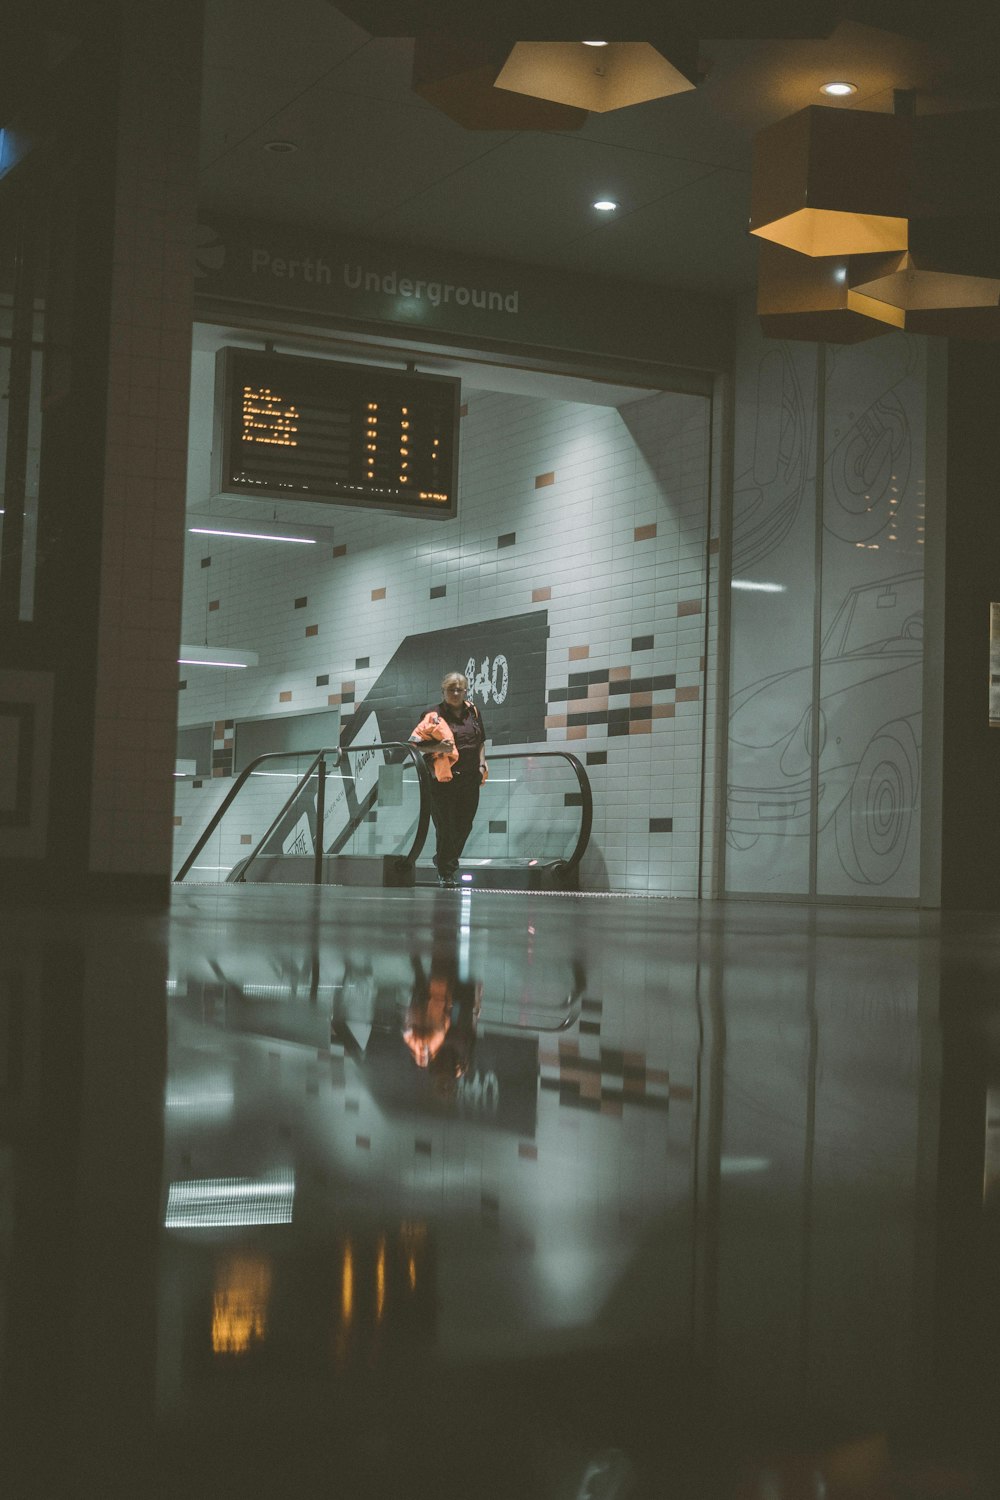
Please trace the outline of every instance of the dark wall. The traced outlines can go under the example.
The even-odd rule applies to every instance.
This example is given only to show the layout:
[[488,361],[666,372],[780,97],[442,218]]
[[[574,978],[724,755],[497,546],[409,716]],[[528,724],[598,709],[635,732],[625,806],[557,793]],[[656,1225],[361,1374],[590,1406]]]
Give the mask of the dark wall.
[[952,341],[949,349],[947,411],[947,513],[945,533],[945,583],[942,802],[942,907],[954,909],[1000,910],[1000,730],[988,727],[989,604],[1000,599],[1000,346]]

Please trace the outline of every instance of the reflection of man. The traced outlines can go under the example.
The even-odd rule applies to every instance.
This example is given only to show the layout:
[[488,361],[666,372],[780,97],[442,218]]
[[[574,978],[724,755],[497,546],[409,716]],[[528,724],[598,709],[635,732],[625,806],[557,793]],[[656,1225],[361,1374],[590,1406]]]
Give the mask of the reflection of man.
[[457,1090],[457,1081],[468,1071],[474,1048],[477,1023],[481,1005],[482,984],[458,980],[453,961],[432,958],[430,977],[425,976],[420,959],[414,955],[413,959],[414,985],[403,1026],[403,1039],[418,1067],[427,1069],[434,1081],[435,1092],[442,1098],[453,1098]]

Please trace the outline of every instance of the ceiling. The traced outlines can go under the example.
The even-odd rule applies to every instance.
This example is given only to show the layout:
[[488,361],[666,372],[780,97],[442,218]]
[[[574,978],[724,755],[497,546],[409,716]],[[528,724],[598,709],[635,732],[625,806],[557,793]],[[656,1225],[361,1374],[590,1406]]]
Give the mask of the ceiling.
[[[372,37],[323,0],[207,0],[200,187],[203,209],[323,227],[380,240],[400,241],[682,288],[732,295],[754,284],[756,247],[747,234],[752,137],[758,129],[809,104],[828,103],[818,88],[831,79],[848,78],[859,92],[838,107],[891,111],[894,89],[915,89],[920,112],[996,102],[968,84],[961,59],[914,39],[845,21],[824,41],[702,41],[702,82],[691,92],[590,118],[579,132],[553,133],[470,132],[415,95],[410,86],[412,41]],[[590,206],[597,197],[611,197],[621,205],[614,217],[602,218]],[[297,149],[279,155],[264,149],[277,139]]]

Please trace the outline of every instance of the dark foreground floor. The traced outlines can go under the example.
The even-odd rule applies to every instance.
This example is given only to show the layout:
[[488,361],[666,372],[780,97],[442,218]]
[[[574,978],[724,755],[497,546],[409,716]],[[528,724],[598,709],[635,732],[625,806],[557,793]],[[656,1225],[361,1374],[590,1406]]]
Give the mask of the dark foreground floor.
[[169,917],[27,911],[4,918],[0,965],[0,1369],[5,1417],[3,1496],[366,1496],[604,1500],[997,1495],[1000,1307],[1000,922],[896,912],[556,896],[227,887],[179,890]]

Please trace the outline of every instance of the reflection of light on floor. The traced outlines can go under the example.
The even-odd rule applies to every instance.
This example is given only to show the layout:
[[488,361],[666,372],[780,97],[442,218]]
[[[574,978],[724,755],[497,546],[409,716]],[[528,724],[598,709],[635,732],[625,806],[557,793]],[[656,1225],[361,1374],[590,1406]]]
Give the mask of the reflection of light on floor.
[[722,1173],[729,1175],[738,1175],[766,1171],[770,1166],[770,1159],[759,1157],[723,1156],[720,1160],[720,1169]]
[[280,1169],[259,1179],[236,1178],[193,1180],[170,1183],[164,1225],[175,1228],[222,1227],[258,1224],[291,1223],[295,1186],[294,1174],[286,1169]]
[[270,1261],[264,1256],[234,1255],[223,1259],[217,1268],[213,1298],[212,1347],[215,1354],[242,1354],[248,1352],[252,1344],[263,1342],[267,1329],[267,1307],[272,1281]]
[[187,1110],[210,1113],[228,1112],[234,1104],[234,1090],[232,1082],[226,1074],[216,1075],[211,1074],[203,1077],[198,1083],[186,1082],[175,1082],[168,1087],[164,1104],[168,1110]]

